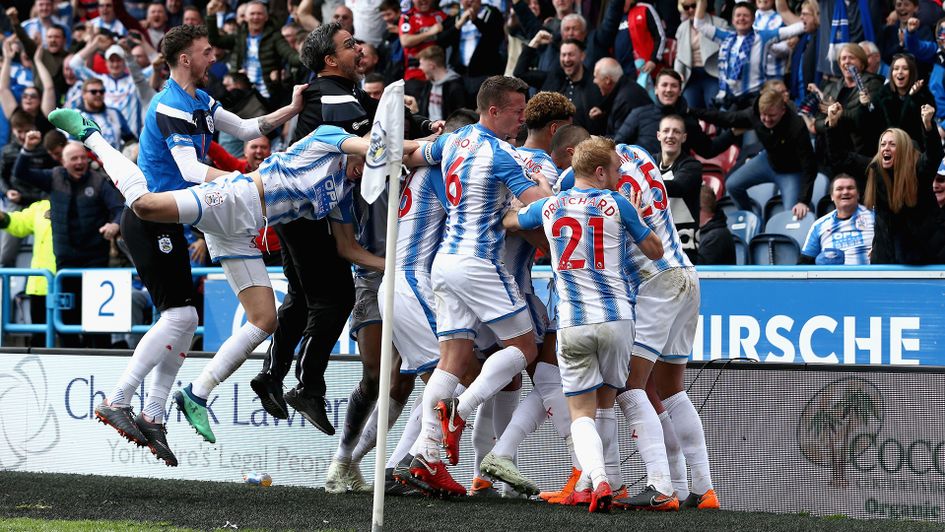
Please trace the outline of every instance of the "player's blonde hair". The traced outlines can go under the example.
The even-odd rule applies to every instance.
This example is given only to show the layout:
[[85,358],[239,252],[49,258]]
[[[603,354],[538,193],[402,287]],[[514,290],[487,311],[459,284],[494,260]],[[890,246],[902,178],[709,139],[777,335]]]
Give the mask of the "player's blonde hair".
[[590,138],[581,142],[575,146],[574,153],[572,160],[572,167],[576,177],[589,177],[595,173],[597,167],[602,167],[607,168],[611,165],[616,146],[612,140],[604,137],[596,136],[591,136]]

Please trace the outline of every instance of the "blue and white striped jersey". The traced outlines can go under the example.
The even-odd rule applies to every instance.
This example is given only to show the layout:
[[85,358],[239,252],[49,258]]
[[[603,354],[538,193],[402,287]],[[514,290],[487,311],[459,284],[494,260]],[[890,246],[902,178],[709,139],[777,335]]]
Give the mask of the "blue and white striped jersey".
[[[739,77],[731,79],[721,67],[723,63],[722,55],[726,53],[731,56],[727,59],[734,64],[739,51],[746,36],[737,35],[735,32],[714,26],[706,19],[697,19],[695,22],[697,29],[711,39],[721,44],[720,55],[720,95],[730,94],[736,96],[758,91],[766,79],[766,68],[769,47],[779,41],[804,33],[804,24],[800,22],[773,30],[754,30],[754,40],[750,49],[745,67],[741,69]],[[725,40],[734,36],[734,43],[726,50]]]
[[608,190],[572,188],[557,195],[534,202],[520,211],[518,217],[522,229],[543,227],[550,245],[558,304],[559,327],[568,327],[630,319],[634,319],[635,294],[628,280],[623,263],[632,245],[628,239],[639,242],[645,239],[651,232],[628,201],[615,192]]
[[480,124],[471,124],[450,134],[441,136],[435,141],[424,146],[423,155],[429,164],[440,163],[444,175],[447,215],[445,235],[438,252],[473,256],[496,262],[500,260],[505,234],[501,221],[509,190],[517,197],[536,184],[528,179],[521,165],[521,160],[514,148]]
[[355,137],[336,126],[322,125],[292,145],[288,151],[270,155],[258,168],[263,181],[267,217],[270,224],[284,223],[303,217],[318,219],[328,216],[346,223],[352,223],[351,192],[354,188],[346,185],[346,167],[347,157],[342,151],[342,143],[349,138]]
[[569,167],[561,172],[558,181],[555,186],[551,189],[556,193],[573,188],[575,181],[573,167]]
[[113,147],[118,150],[122,149],[123,139],[133,137],[133,133],[130,129],[123,115],[117,110],[107,106],[99,112],[91,112],[85,109],[81,104],[77,109],[83,116],[96,122],[100,127],[103,138]]
[[116,18],[110,22],[106,22],[100,17],[96,17],[88,22],[89,26],[99,29],[106,29],[117,35],[122,37],[127,36],[127,30],[121,21]]
[[803,248],[802,253],[807,256],[816,258],[825,249],[838,249],[844,251],[844,265],[866,265],[870,264],[869,255],[872,245],[874,233],[874,212],[859,204],[857,209],[851,217],[846,219],[840,219],[836,210],[816,220],[810,230]]
[[[774,10],[757,10],[754,18],[753,29],[757,31],[762,30],[776,30],[784,25],[782,17]],[[790,51],[780,56],[774,52],[774,47],[769,49],[766,65],[766,73],[767,79],[782,79],[785,72],[785,66],[789,57]]]
[[93,78],[102,80],[105,91],[105,104],[110,107],[114,107],[120,111],[134,132],[142,131],[141,114],[141,104],[140,95],[131,74],[126,73],[116,79],[107,74],[100,74],[88,68],[80,56],[76,54],[70,62],[70,66],[74,71],[77,78],[82,81]]
[[[534,292],[532,284],[531,271],[536,250],[527,240],[517,234],[507,234],[505,242],[503,260],[509,272],[515,279],[520,289],[523,294],[530,294]],[[558,170],[549,156],[545,151],[532,148],[520,147],[515,149],[522,159],[524,169],[529,176],[537,173],[542,175],[552,187],[558,183]]]
[[[21,23],[21,26],[25,33],[35,40],[37,37],[41,39],[43,45],[46,46],[46,33],[47,29],[40,18],[34,17]],[[64,28],[66,36],[66,45],[69,45],[71,34],[71,17],[67,19],[54,15],[50,17],[53,23],[59,25]]]
[[149,190],[155,192],[184,189],[195,184],[184,179],[170,151],[175,146],[192,147],[196,152],[198,159],[206,159],[214,133],[212,115],[221,105],[202,90],[197,90],[193,98],[172,79],[168,79],[163,90],[153,97],[148,109],[140,137],[138,164],[147,178]]
[[415,169],[408,175],[404,183],[398,213],[397,270],[413,270],[430,271],[434,257],[442,239],[446,216],[444,205],[446,204],[445,188],[440,168],[436,166],[423,166]]
[[642,192],[642,200],[640,208],[641,216],[649,228],[660,238],[664,251],[663,258],[653,261],[647,258],[637,246],[631,246],[629,250],[628,272],[635,287],[663,271],[672,268],[693,267],[684,251],[669,208],[669,199],[662,177],[655,159],[642,147],[634,145],[617,144],[617,152],[621,162],[621,176],[618,186],[618,192],[628,201],[634,191]]

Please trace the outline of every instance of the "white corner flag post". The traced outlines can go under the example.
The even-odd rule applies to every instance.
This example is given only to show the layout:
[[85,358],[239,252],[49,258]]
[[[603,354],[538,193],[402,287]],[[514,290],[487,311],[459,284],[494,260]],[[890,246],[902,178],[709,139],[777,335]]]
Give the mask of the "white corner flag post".
[[385,318],[382,323],[381,360],[377,404],[377,435],[375,465],[372,531],[383,531],[385,483],[386,447],[388,428],[392,357],[393,353],[392,338],[392,320],[393,312],[396,247],[400,198],[400,178],[402,163],[404,132],[404,81],[399,80],[386,88],[379,103],[371,131],[370,146],[361,183],[362,196],[370,203],[374,202],[383,190],[384,184],[389,175],[389,192],[386,239],[384,287],[385,298],[383,304]]

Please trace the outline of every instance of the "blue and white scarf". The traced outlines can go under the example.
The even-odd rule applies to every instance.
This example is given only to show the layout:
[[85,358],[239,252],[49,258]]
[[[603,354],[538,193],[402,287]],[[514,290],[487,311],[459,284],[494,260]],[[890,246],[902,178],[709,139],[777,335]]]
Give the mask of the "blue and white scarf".
[[[835,0],[833,14],[831,20],[831,31],[827,57],[836,73],[840,72],[834,64],[838,61],[840,49],[843,45],[851,41],[849,18],[845,0]],[[859,14],[862,25],[865,40],[876,42],[869,7],[867,0],[857,0]]]
[[732,86],[737,84],[743,74],[745,68],[750,62],[751,51],[757,34],[753,31],[745,36],[739,48],[732,58],[733,49],[739,34],[734,33],[723,41],[719,51],[718,60],[719,70],[721,74],[720,79],[720,90],[728,94],[732,92]]

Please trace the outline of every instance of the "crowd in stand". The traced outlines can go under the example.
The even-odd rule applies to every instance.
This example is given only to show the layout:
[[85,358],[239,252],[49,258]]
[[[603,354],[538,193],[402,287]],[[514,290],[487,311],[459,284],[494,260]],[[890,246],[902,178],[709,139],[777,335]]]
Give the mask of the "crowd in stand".
[[[258,117],[288,103],[294,86],[314,76],[298,59],[305,36],[323,21],[337,21],[357,38],[362,89],[379,99],[385,85],[404,78],[407,108],[435,122],[463,108],[475,109],[477,89],[488,76],[505,73],[523,79],[533,90],[563,93],[575,106],[574,123],[617,142],[643,146],[660,164],[674,218],[688,254],[696,264],[945,264],[945,167],[941,142],[945,132],[945,14],[938,0],[757,0],[753,3],[724,0],[657,0],[651,4],[630,0],[361,0],[344,3],[337,0],[203,0],[16,1],[5,11],[0,76],[0,137],[9,138],[0,155],[0,187],[3,197],[0,267],[15,266],[26,236],[33,235],[32,266],[50,269],[127,265],[117,223],[123,202],[92,157],[45,119],[55,107],[73,107],[97,122],[109,143],[134,158],[145,112],[169,74],[159,46],[166,30],[180,24],[206,24],[215,57],[205,86],[213,98],[242,118]],[[282,150],[293,137],[294,120],[265,138],[245,142],[221,132],[209,150],[211,165],[224,170],[252,171],[270,152]],[[45,307],[46,284],[33,280],[26,286],[37,320]],[[259,236],[269,264],[280,264],[279,241],[272,233]],[[190,241],[194,265],[206,264],[206,244],[195,230]]]

